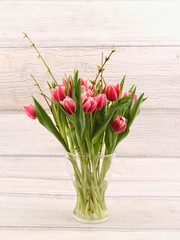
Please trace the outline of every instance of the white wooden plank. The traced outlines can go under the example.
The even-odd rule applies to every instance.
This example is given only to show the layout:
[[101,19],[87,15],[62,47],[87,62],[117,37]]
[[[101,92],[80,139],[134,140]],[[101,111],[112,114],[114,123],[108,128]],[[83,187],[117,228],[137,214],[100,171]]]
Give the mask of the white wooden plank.
[[31,36],[33,36],[38,43],[43,46],[74,46],[115,45],[126,44],[130,45],[147,44],[169,44],[180,44],[180,32],[177,24],[180,20],[179,9],[180,11],[180,1],[174,1],[173,4],[169,1],[155,1],[82,1],[72,1],[68,2],[64,1],[1,1],[0,8],[0,30],[1,37],[0,42],[1,46],[26,46],[21,39],[21,31],[28,31]]
[[[175,230],[180,228],[180,199],[156,199],[134,198],[121,198],[123,199],[109,200],[107,202],[108,208],[110,212],[110,216],[108,221],[101,224],[93,225],[85,225],[89,231],[92,229],[96,230],[97,229],[105,230],[109,229],[113,230],[134,229],[132,230],[141,229],[158,229]],[[72,211],[75,205],[75,200],[68,198],[61,199],[55,198],[44,198],[0,196],[0,210],[1,214],[0,223],[0,227],[27,227],[60,228],[62,229],[67,228],[77,228],[82,229],[84,225],[72,218]]]
[[[138,94],[145,92],[148,99],[142,106],[146,108],[180,108],[180,94],[179,96],[180,84],[179,79],[180,73],[179,69],[180,59],[180,48],[173,47],[169,48],[136,47],[126,48],[117,48],[117,52],[113,55],[111,59],[107,64],[105,74],[106,79],[108,83],[112,83],[119,82],[125,73],[127,75],[125,88],[126,92],[132,84],[136,84],[138,88]],[[15,109],[22,109],[22,105],[26,104],[31,101],[31,93],[37,95],[38,90],[34,85],[30,74],[33,73],[46,93],[49,95],[48,87],[46,81],[52,81],[41,61],[38,61],[37,56],[34,50],[29,49],[27,44],[27,48],[23,49],[0,49],[0,60],[1,64],[0,73],[0,93],[1,97],[0,106],[0,110]],[[111,50],[111,48],[55,48],[51,49],[40,49],[51,68],[59,83],[61,82],[65,72],[68,74],[72,74],[75,68],[79,70],[81,77],[93,79],[97,72],[96,64],[100,61],[102,50],[107,55]]]
[[[129,136],[117,147],[117,153],[121,156],[180,156],[179,142],[180,118],[178,111],[165,111],[157,110],[147,111],[143,110],[136,120],[136,121]],[[22,113],[16,114],[7,113],[0,115],[0,128],[1,136],[0,153],[4,155],[24,154],[43,155],[59,155],[63,153],[61,146],[52,134],[50,133],[36,121],[32,120]]]
[[[0,178],[0,195],[15,196],[22,196],[26,197],[32,196],[49,198],[50,197],[61,197],[66,196],[66,197],[70,196],[75,198],[75,191],[71,180],[65,180],[61,179],[57,180],[51,179],[42,179],[12,178]],[[109,184],[107,192],[107,197],[112,198],[127,197],[131,196],[132,197],[145,197],[149,198],[154,197],[180,197],[180,182],[145,182],[141,181],[141,182],[136,181],[132,182],[124,181],[115,181],[112,179]]]
[[69,230],[63,229],[65,230],[53,229],[28,229],[30,228],[24,229],[15,228],[11,229],[12,228],[0,230],[0,239],[5,240],[3,239],[10,240],[25,240],[23,239],[30,240],[50,240],[48,239],[55,240],[64,239],[68,240],[72,240],[76,239],[81,240],[87,239],[85,240],[109,240],[113,239],[134,240],[171,240],[179,240],[180,238],[180,233],[177,229],[177,231],[167,231],[163,230],[157,231],[141,231],[143,230],[135,231],[131,230],[130,232],[126,231],[112,230],[114,231],[108,230],[95,230],[91,229],[91,231],[86,230],[86,225],[83,225],[81,229],[73,230],[67,229]]
[[[120,156],[113,159],[111,167],[111,178],[116,181],[139,182],[144,181],[153,182],[157,181],[164,182],[170,181],[171,182],[180,181],[180,158],[124,158]],[[49,180],[55,180],[57,181],[69,179],[69,174],[66,161],[64,156],[47,156],[21,157],[17,156],[13,157],[8,157],[0,156],[0,178],[17,178]]]

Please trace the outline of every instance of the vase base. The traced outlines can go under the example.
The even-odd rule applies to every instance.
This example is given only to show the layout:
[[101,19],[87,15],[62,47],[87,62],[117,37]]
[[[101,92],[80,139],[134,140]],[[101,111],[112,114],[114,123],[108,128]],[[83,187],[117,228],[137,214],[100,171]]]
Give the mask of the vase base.
[[73,214],[73,216],[77,221],[85,223],[94,224],[105,222],[108,218],[108,214],[107,210],[104,214],[104,216],[98,217],[96,215],[96,217],[92,215],[91,217],[87,217],[87,218],[82,216],[77,213],[76,209],[74,209]]

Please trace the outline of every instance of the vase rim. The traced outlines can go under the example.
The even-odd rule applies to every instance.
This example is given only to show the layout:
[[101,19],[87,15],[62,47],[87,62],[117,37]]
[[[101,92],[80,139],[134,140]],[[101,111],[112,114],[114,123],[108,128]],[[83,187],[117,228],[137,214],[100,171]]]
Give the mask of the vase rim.
[[90,156],[99,157],[97,158],[101,157],[99,158],[109,157],[113,155],[115,155],[115,150],[113,153],[109,154],[102,154],[98,155],[92,154],[79,154],[76,152],[74,153],[66,151],[67,154],[73,156]]

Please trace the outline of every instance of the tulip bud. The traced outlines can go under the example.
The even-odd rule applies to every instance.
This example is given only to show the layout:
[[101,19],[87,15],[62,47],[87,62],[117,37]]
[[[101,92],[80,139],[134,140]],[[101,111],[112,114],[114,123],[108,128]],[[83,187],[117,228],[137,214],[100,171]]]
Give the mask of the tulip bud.
[[97,101],[97,107],[96,108],[97,110],[101,110],[104,106],[106,103],[106,95],[104,94],[100,94],[102,93],[98,94],[95,98],[96,103]]
[[53,88],[51,93],[52,95],[52,101],[54,102],[59,101],[58,98],[58,96],[57,89],[55,89]]
[[[131,95],[131,93],[129,92],[125,92],[123,95],[123,97],[126,97]],[[134,105],[137,100],[137,95],[135,93],[134,98]]]
[[89,113],[93,112],[96,108],[97,107],[97,103],[93,97],[85,97],[83,100],[83,106],[85,113]]
[[31,104],[30,104],[26,106],[23,106],[24,110],[25,113],[32,119],[36,119],[37,115],[36,117],[35,107]]
[[66,96],[65,87],[66,86],[60,85],[55,89],[52,89],[52,96],[53,102],[54,100],[59,102],[64,100]]
[[126,130],[127,124],[127,119],[122,116],[118,115],[113,121],[112,124],[112,128],[115,132],[120,133],[124,132]]
[[109,101],[116,101],[118,98],[120,94],[120,86],[118,83],[117,85],[113,86],[115,85],[107,85],[105,91],[107,98]]
[[73,99],[68,96],[66,96],[62,102],[61,102],[63,106],[70,115],[74,114],[75,110],[75,103]]
[[131,93],[129,92],[125,92],[123,95],[123,97],[126,97],[131,95]]

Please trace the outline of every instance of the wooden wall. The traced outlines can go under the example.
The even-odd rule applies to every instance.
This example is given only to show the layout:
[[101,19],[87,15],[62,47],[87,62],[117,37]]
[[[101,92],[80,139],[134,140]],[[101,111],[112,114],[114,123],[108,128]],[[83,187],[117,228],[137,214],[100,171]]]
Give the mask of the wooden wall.
[[[55,138],[35,121],[31,121],[22,111],[22,105],[31,102],[31,92],[37,97],[37,91],[29,74],[33,73],[46,91],[46,80],[50,79],[42,63],[37,59],[37,55],[23,36],[21,32],[27,32],[37,45],[57,79],[61,82],[64,72],[72,73],[74,68],[78,68],[81,76],[85,78],[94,78],[96,71],[96,65],[100,60],[102,50],[107,55],[114,46],[118,50],[107,65],[105,75],[108,82],[113,83],[119,81],[125,73],[127,77],[126,82],[127,88],[135,83],[138,88],[138,93],[145,92],[148,99],[143,105],[141,113],[136,120],[129,137],[118,147],[117,151],[119,158],[115,160],[114,176],[108,193],[110,197],[119,199],[116,206],[123,207],[124,197],[128,199],[126,204],[136,204],[138,198],[143,206],[139,211],[144,212],[146,207],[154,206],[154,209],[149,210],[141,222],[127,222],[123,224],[117,223],[117,229],[123,228],[136,229],[156,228],[161,230],[166,227],[172,230],[180,227],[180,218],[177,214],[180,194],[180,133],[180,7],[180,1],[93,1],[89,0],[85,1],[34,1],[0,1],[0,8],[0,165],[0,213],[5,217],[6,213],[4,207],[6,202],[11,205],[11,194],[16,198],[17,209],[13,213],[9,209],[9,215],[12,221],[9,226],[19,225],[33,227],[33,222],[27,220],[17,219],[17,210],[27,204],[30,204],[35,214],[36,210],[35,200],[40,196],[46,200],[47,196],[56,204],[56,196],[64,198],[75,194],[69,181],[62,150]],[[63,222],[59,222],[49,216],[53,226],[62,226]],[[0,226],[7,226],[8,223],[0,217]],[[20,196],[29,196],[29,203],[23,201]],[[163,213],[155,213],[160,203]],[[150,197],[149,203],[141,197]],[[139,214],[138,210],[135,214],[138,220]],[[37,225],[42,226],[41,222],[37,220]],[[172,213],[173,221],[169,221]],[[165,219],[165,222],[161,221],[161,217]],[[149,226],[144,223],[150,221]],[[174,214],[170,211],[174,208]],[[168,205],[169,209],[164,208]],[[152,213],[151,217],[147,216]]]

